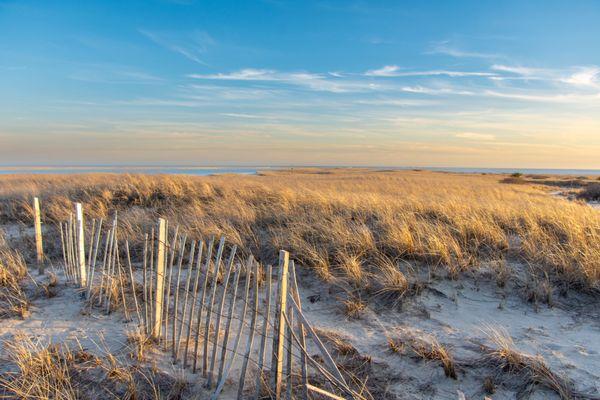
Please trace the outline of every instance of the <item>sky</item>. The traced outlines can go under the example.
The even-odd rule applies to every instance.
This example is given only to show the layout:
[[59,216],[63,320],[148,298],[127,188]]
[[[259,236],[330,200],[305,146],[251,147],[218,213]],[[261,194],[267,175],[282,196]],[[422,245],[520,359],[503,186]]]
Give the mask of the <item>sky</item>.
[[543,168],[600,169],[600,1],[289,1],[285,0],[239,1],[148,0],[144,1],[25,1],[0,0],[0,165],[327,165]]

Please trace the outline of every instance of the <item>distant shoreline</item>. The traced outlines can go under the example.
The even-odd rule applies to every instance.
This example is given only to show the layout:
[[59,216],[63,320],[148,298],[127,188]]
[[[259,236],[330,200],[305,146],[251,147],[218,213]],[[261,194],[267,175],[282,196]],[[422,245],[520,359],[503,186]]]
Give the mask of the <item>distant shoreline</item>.
[[582,176],[587,175],[600,175],[600,169],[554,169],[532,168],[487,168],[465,167],[397,167],[375,166],[257,166],[253,167],[215,166],[206,167],[184,166],[0,166],[0,175],[13,174],[60,174],[83,173],[133,173],[156,174],[174,174],[202,176],[220,174],[255,174],[259,171],[270,170],[282,170],[312,168],[337,169],[352,168],[395,171],[418,170],[457,173],[472,173],[507,174],[518,172],[523,174],[564,175]]

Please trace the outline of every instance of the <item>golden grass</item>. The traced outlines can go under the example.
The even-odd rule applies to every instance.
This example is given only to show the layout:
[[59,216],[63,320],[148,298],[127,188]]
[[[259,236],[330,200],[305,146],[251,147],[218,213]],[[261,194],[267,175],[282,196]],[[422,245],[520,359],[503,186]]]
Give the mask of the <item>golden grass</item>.
[[399,339],[388,338],[388,345],[391,351],[395,353],[404,354],[408,347],[416,358],[431,361],[436,361],[440,362],[444,370],[445,375],[453,379],[457,379],[456,364],[452,355],[448,348],[439,343],[435,337],[431,336],[418,338],[414,337]]
[[23,258],[19,252],[10,248],[7,244],[1,232],[0,233],[0,318],[18,316],[22,318],[28,315],[30,304],[28,297],[21,285],[24,278],[28,275],[27,268]]
[[166,399],[191,398],[187,390],[190,385],[182,376],[173,377],[140,364],[122,360],[110,353],[100,357],[85,351],[79,346],[73,350],[66,345],[47,344],[33,340],[27,336],[19,335],[12,341],[5,342],[5,347],[8,358],[8,370],[0,373],[0,398],[13,399],[50,399],[63,400],[109,398],[132,399]]
[[586,205],[553,198],[539,186],[501,184],[499,175],[467,175],[411,171],[393,172],[361,170],[339,170],[321,171],[308,169],[283,172],[269,172],[254,176],[225,176],[203,177],[93,174],[68,176],[12,175],[0,179],[0,220],[29,222],[31,218],[30,198],[34,194],[41,196],[45,222],[50,223],[65,219],[72,208],[72,201],[82,201],[89,217],[108,217],[112,210],[118,210],[122,225],[121,234],[138,243],[159,214],[168,217],[171,224],[179,223],[193,237],[225,233],[229,241],[254,254],[264,263],[274,263],[279,248],[288,249],[302,266],[311,267],[323,280],[342,279],[352,286],[371,288],[381,295],[393,294],[401,298],[410,286],[410,279],[399,265],[410,264],[416,267],[441,268],[456,278],[461,272],[478,268],[482,261],[517,256],[530,263],[534,272],[542,272],[567,286],[585,290],[600,290],[600,214]]
[[541,355],[534,356],[520,352],[516,348],[512,339],[505,330],[489,328],[488,335],[495,347],[489,348],[484,348],[487,363],[496,368],[500,373],[507,373],[521,380],[522,392],[530,391],[537,385],[543,386],[557,393],[561,399],[566,400],[580,397],[575,391],[572,384],[567,378],[555,373],[550,369]]
[[0,395],[4,398],[45,399],[69,400],[78,398],[77,392],[72,381],[71,361],[73,356],[72,352],[63,352],[56,346],[41,347],[36,343],[24,337],[9,343],[5,345],[12,361],[16,366],[19,372],[0,377]]

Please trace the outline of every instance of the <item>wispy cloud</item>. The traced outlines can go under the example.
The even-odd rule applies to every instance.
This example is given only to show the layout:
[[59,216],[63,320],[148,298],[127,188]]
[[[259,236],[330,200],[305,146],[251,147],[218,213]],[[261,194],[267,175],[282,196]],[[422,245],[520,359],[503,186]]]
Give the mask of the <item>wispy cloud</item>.
[[512,66],[496,64],[491,66],[491,70],[511,74],[508,76],[495,76],[490,79],[497,80],[543,80],[551,82],[567,84],[575,87],[581,89],[589,88],[596,89],[600,88],[600,67],[596,66],[584,66],[586,67],[577,66],[560,69],[538,68],[520,66]]
[[562,80],[564,82],[573,85],[581,87],[600,88],[600,68],[595,66],[590,67],[582,67],[578,68],[578,71],[567,77]]
[[476,92],[470,90],[466,90],[446,87],[436,88],[420,86],[405,86],[400,89],[405,92],[412,93],[432,95],[452,95],[471,96],[476,94]]
[[211,80],[244,81],[278,82],[307,88],[311,90],[332,92],[337,93],[366,91],[371,90],[381,89],[382,85],[376,83],[344,79],[340,78],[342,75],[338,73],[330,74],[322,74],[306,72],[284,72],[268,69],[259,69],[248,68],[228,73],[204,74],[191,74],[187,76],[196,79]]
[[125,66],[110,64],[91,64],[78,66],[77,70],[71,73],[68,78],[79,81],[116,84],[154,84],[162,82],[162,78],[147,72],[138,70]]
[[502,92],[491,90],[486,90],[480,94],[485,96],[509,99],[532,102],[555,103],[573,103],[588,104],[591,102],[596,102],[600,100],[600,93],[591,94],[571,93],[536,93],[508,92]]
[[411,99],[370,99],[368,100],[358,100],[354,102],[357,104],[371,105],[380,106],[408,107],[414,107],[429,106],[439,104],[438,101],[429,100]]
[[438,70],[410,71],[402,70],[399,66],[393,65],[388,65],[378,69],[370,70],[365,73],[366,76],[383,77],[408,77],[431,76],[465,77],[488,77],[495,76],[496,74],[489,72],[466,71]]
[[442,54],[447,55],[458,58],[473,58],[490,59],[494,59],[503,58],[503,56],[499,54],[482,52],[464,50],[454,45],[449,41],[442,41],[438,42],[432,43],[429,49],[425,54]]
[[390,77],[395,76],[395,75],[400,69],[401,68],[395,65],[387,65],[383,67],[378,69],[366,71],[365,75],[370,76],[386,77]]
[[215,40],[207,33],[203,31],[194,31],[187,33],[159,32],[155,32],[143,29],[138,29],[140,33],[160,46],[179,54],[192,61],[202,65],[208,65],[203,59],[204,54],[206,53],[209,47],[215,45]]
[[491,69],[497,71],[504,72],[526,76],[538,75],[547,71],[539,68],[535,68],[520,66],[511,66],[499,64],[495,64],[491,66]]

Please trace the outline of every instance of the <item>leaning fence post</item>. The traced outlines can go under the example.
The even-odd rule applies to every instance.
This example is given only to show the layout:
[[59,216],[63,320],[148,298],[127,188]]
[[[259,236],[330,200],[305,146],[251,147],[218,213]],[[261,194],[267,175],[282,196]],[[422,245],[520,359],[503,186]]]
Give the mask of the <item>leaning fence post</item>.
[[87,273],[85,253],[84,230],[83,210],[81,203],[76,203],[76,217],[77,223],[78,259],[80,275],[80,287],[87,287]]
[[38,269],[39,274],[42,275],[44,272],[44,260],[43,247],[41,225],[41,217],[39,201],[39,197],[34,197],[34,224],[35,230],[36,250]]
[[273,350],[271,369],[271,377],[272,389],[275,395],[275,399],[281,399],[282,374],[283,370],[284,352],[285,327],[284,314],[286,311],[288,292],[288,272],[289,252],[282,250],[279,253],[279,264],[278,287],[276,309],[273,342]]
[[260,349],[258,355],[258,362],[257,367],[258,371],[256,379],[255,390],[255,399],[259,398],[261,388],[263,381],[263,367],[265,356],[265,352],[267,337],[267,330],[268,328],[271,304],[272,274],[272,266],[268,265],[265,277],[266,281],[266,302],[264,310],[264,319],[260,335],[261,336]]
[[[308,380],[307,363],[307,359],[306,355],[302,352],[300,352],[301,362],[301,372],[302,386],[300,396],[299,395],[300,400],[309,400],[308,389]],[[290,262],[290,267],[291,271],[290,280],[293,287],[293,295],[297,303],[300,308],[302,307],[301,302],[296,273],[295,264],[292,259]],[[297,323],[298,327],[300,345],[302,348],[306,348],[305,337],[305,330],[300,320],[299,319]]]
[[[248,339],[247,338],[246,350],[240,374],[240,378],[238,388],[237,399],[240,400],[243,398],[243,394],[245,383],[246,372],[252,348],[256,327],[259,303],[258,293],[259,289],[258,282],[259,270],[260,266],[258,262],[255,262],[254,282],[253,301],[253,311],[250,328]],[[250,279],[250,274],[248,270],[247,279]],[[261,371],[257,372],[260,376]]]
[[68,268],[66,251],[66,247],[63,230],[63,226],[62,222],[59,222],[60,235],[61,241],[61,245],[63,257],[64,266],[63,269],[67,281],[70,281],[70,276]]
[[154,323],[152,332],[152,336],[156,339],[159,338],[161,331],[161,326],[162,308],[164,297],[164,279],[165,257],[166,226],[166,222],[163,218],[159,218],[158,223],[158,237],[156,263],[156,285],[154,315]]

